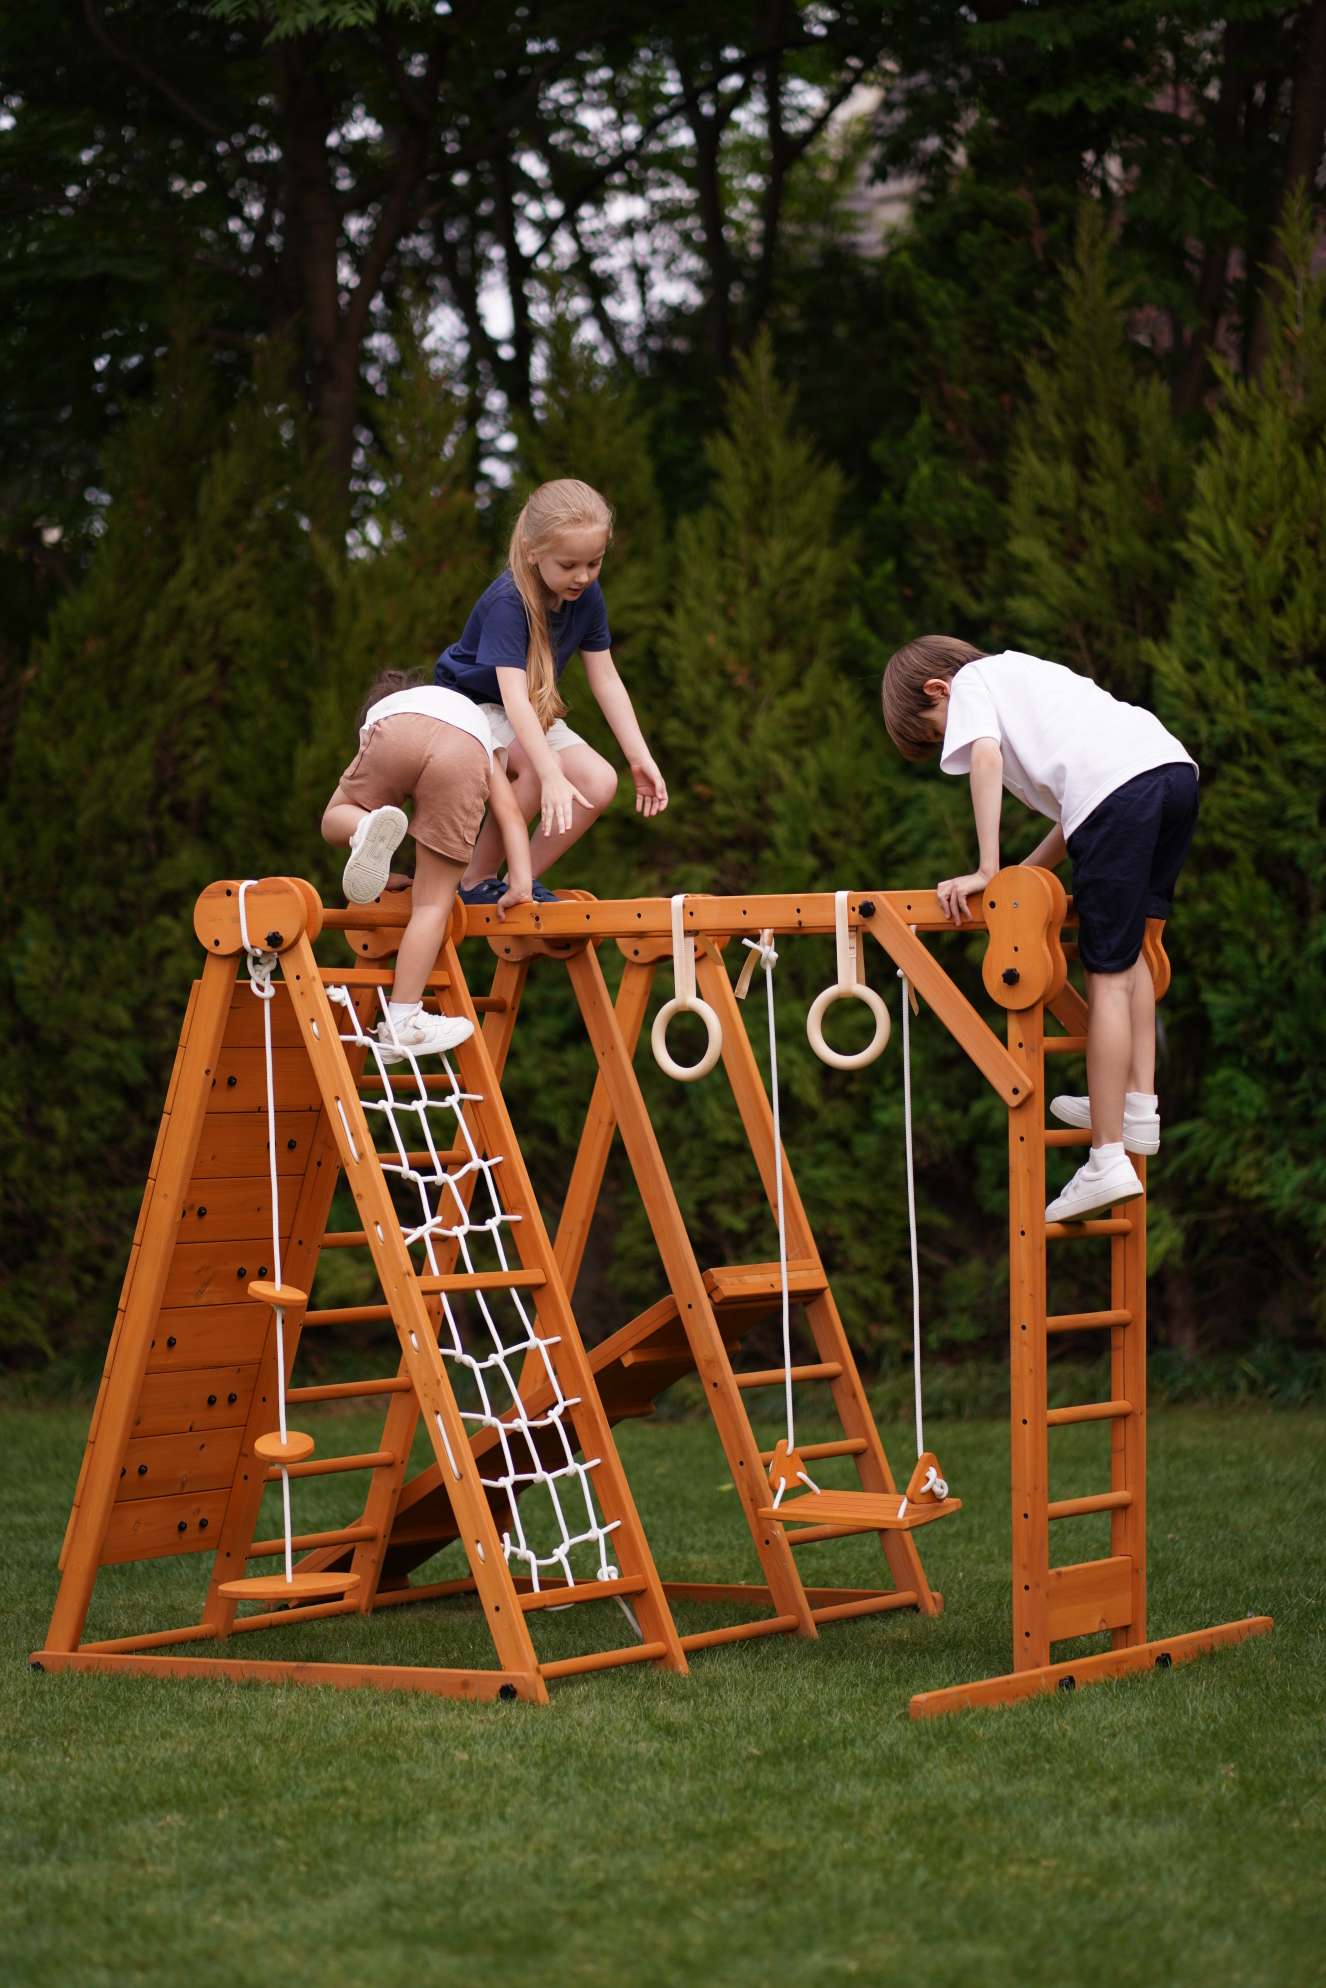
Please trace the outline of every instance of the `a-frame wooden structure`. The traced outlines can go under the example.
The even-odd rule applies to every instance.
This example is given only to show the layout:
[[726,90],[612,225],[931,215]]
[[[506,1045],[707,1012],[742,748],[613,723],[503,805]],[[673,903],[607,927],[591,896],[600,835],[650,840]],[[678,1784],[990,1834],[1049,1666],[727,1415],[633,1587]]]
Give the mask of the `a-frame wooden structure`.
[[[686,1665],[481,1033],[453,1053],[472,1139],[499,1163],[515,1266],[472,1273],[447,1261],[425,1276],[411,1257],[379,1157],[364,1098],[385,1080],[364,1070],[364,1049],[346,1046],[328,987],[345,988],[363,1016],[386,975],[378,967],[319,969],[312,947],[323,913],[315,892],[295,879],[270,879],[247,890],[247,930],[280,961],[271,1004],[286,1373],[303,1330],[329,1321],[305,1309],[339,1174],[350,1187],[383,1300],[341,1316],[390,1318],[401,1346],[400,1372],[372,1380],[290,1389],[290,1405],[382,1396],[385,1422],[376,1450],[286,1463],[290,1479],[361,1471],[369,1489],[356,1524],[294,1538],[299,1554],[334,1548],[349,1555],[346,1572],[244,1581],[247,1565],[282,1555],[285,1539],[256,1539],[265,1484],[281,1476],[274,1455],[276,1350],[263,1007],[236,973],[243,946],[239,884],[216,884],[200,898],[194,926],[208,956],[189,1005],[62,1557],[60,1592],[37,1667],[411,1689],[470,1699],[510,1697],[545,1703],[550,1679],[641,1660],[684,1673]],[[439,1307],[475,1291],[524,1293],[577,1448],[594,1461],[593,1486],[616,1566],[612,1580],[533,1581],[510,1571],[499,1530],[500,1501],[483,1482],[439,1340]],[[184,1646],[371,1609],[389,1600],[378,1581],[414,1428],[422,1426],[442,1467],[469,1575],[442,1588],[476,1593],[492,1636],[495,1668],[404,1667],[182,1653]],[[84,1629],[98,1571],[111,1564],[195,1553],[213,1556],[199,1621],[183,1627],[85,1643]],[[627,1603],[640,1633],[628,1644],[540,1662],[530,1630],[537,1609],[593,1601]],[[448,1012],[477,1019],[449,942],[430,983]],[[237,1613],[251,1587],[258,1612]]]
[[[490,993],[473,1002],[450,943],[433,981],[449,1012],[484,1015],[483,1033],[460,1055],[463,1088],[482,1094],[485,1150],[510,1155],[523,1279],[556,1337],[581,1449],[603,1459],[601,1501],[618,1527],[620,1578],[610,1589],[638,1610],[640,1642],[541,1665],[528,1638],[527,1613],[566,1594],[533,1594],[506,1570],[483,1462],[501,1433],[467,1434],[436,1351],[435,1290],[390,1243],[390,1197],[373,1198],[372,1145],[325,991],[329,982],[372,995],[408,913],[399,899],[325,917],[348,934],[360,966],[319,968],[310,948],[323,916],[310,887],[275,879],[259,926],[279,952],[308,1092],[278,1138],[299,1178],[285,1275],[307,1286],[321,1246],[370,1246],[385,1302],[305,1314],[303,1326],[390,1315],[402,1343],[400,1372],[370,1383],[292,1390],[292,1402],[379,1391],[390,1396],[380,1451],[343,1462],[373,1472],[359,1523],[298,1541],[303,1579],[359,1575],[353,1593],[244,1619],[222,1591],[248,1555],[271,1554],[279,1542],[252,1540],[262,1483],[253,1481],[254,1444],[272,1418],[260,1396],[274,1356],[269,1315],[234,1298],[255,1244],[252,1137],[239,1169],[233,1120],[256,1110],[252,1001],[236,991],[236,886],[214,886],[200,903],[198,931],[212,954],[190,1010],[79,1489],[44,1665],[398,1685],[462,1695],[544,1697],[549,1677],[637,1659],[684,1669],[686,1651],[768,1632],[814,1636],[824,1621],[905,1606],[937,1613],[912,1534],[940,1512],[914,1504],[905,1517],[795,1184],[783,1164],[790,1283],[815,1345],[795,1377],[825,1383],[844,1434],[803,1454],[851,1457],[860,1481],[823,1524],[771,1504],[767,1468],[745,1408],[750,1393],[785,1381],[783,1368],[742,1372],[733,1360],[750,1325],[780,1302],[777,1265],[699,1267],[632,1065],[657,960],[675,953],[677,907],[662,898],[602,903],[574,896],[508,917],[470,910],[466,927],[499,955]],[[1084,1006],[1065,980],[1063,891],[1050,874],[1019,869],[994,879],[976,922],[989,928],[984,985],[1008,1017],[1006,1046],[963,996],[920,936],[948,931],[933,892],[856,893],[846,899],[853,934],[870,934],[952,1033],[1009,1109],[1014,1667],[1010,1674],[912,1700],[917,1717],[1180,1661],[1270,1627],[1261,1617],[1148,1643],[1145,1611],[1145,1202],[1134,1202],[1102,1222],[1045,1225],[1045,1148],[1086,1138],[1044,1127],[1046,1056],[1082,1049]],[[684,1373],[699,1373],[765,1578],[762,1584],[659,1583],[611,1443],[610,1423],[649,1411],[659,1392]],[[531,955],[562,955],[600,1067],[554,1249],[548,1242],[501,1097],[500,1080]],[[479,1594],[502,1667],[495,1671],[411,1671],[155,1655],[161,1648],[287,1622],[465,1591]],[[795,896],[686,899],[679,912],[696,952],[697,989],[720,1022],[724,1066],[768,1195],[775,1181],[771,1111],[719,951],[734,935],[834,933],[843,911],[829,892]],[[670,1290],[586,1357],[568,1305],[611,1142],[619,1132],[643,1195]],[[88,1645],[80,1640],[97,1567],[113,1560],[209,1548],[203,1527],[220,1527],[216,1567],[201,1621],[187,1629]],[[1048,1436],[1057,1423],[1108,1420],[1113,1435],[1110,1491],[1056,1504],[1049,1499]],[[1110,1240],[1111,1304],[1099,1312],[1047,1316],[1046,1244],[1100,1236]],[[1048,1334],[1110,1333],[1110,1399],[1051,1411],[1045,1394]],[[819,1539],[878,1531],[892,1586],[833,1591],[806,1585],[796,1552]],[[1111,1553],[1101,1559],[1055,1566],[1049,1552],[1052,1521],[1095,1510],[1110,1513]],[[725,1627],[677,1636],[669,1600],[755,1605],[761,1612]],[[458,1538],[470,1563],[462,1579],[414,1586],[410,1571]],[[363,1230],[325,1232],[338,1158],[354,1191]],[[551,1379],[530,1359],[521,1383],[522,1411],[537,1425]],[[438,1431],[430,1467],[405,1483],[410,1438],[418,1422]],[[594,949],[614,938],[627,958],[614,1006]],[[1108,1633],[1108,1650],[1054,1663],[1053,1643]],[[184,1240],[215,1208],[231,1239]],[[1154,934],[1147,953],[1160,983],[1168,969]],[[610,1584],[587,1582],[575,1598],[603,1599]],[[220,1433],[200,1469],[197,1439]]]

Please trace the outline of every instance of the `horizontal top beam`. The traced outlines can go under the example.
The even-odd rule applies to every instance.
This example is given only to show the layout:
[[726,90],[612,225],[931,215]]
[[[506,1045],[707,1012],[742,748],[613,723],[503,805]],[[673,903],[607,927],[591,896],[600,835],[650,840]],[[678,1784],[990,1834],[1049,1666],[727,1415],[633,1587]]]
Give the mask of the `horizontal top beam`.
[[[667,897],[624,899],[580,900],[524,905],[499,918],[495,906],[466,906],[467,937],[611,938],[668,937],[671,932],[671,900]],[[835,929],[835,895],[831,890],[796,893],[726,895],[688,894],[683,911],[684,928],[693,934],[717,937],[771,930],[780,935],[804,934],[832,936]],[[856,928],[872,915],[870,908],[886,903],[904,923],[924,932],[984,931],[985,921],[977,904],[975,915],[959,929],[944,917],[934,889],[912,891],[860,891],[849,894],[849,923]],[[408,922],[408,910],[392,906],[370,905],[325,909],[324,927],[347,929],[400,929]]]

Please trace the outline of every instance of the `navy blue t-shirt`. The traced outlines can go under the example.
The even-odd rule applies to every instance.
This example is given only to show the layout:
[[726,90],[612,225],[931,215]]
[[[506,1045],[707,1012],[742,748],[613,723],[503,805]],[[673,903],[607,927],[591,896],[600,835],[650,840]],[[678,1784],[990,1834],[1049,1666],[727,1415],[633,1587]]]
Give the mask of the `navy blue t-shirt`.
[[[527,612],[509,568],[485,590],[468,617],[460,638],[444,649],[435,666],[434,683],[457,690],[477,703],[501,703],[501,694],[496,673],[498,668],[526,668],[529,636]],[[593,581],[580,597],[548,615],[548,629],[558,677],[578,649],[594,653],[610,650],[611,642],[604,599],[599,582]]]

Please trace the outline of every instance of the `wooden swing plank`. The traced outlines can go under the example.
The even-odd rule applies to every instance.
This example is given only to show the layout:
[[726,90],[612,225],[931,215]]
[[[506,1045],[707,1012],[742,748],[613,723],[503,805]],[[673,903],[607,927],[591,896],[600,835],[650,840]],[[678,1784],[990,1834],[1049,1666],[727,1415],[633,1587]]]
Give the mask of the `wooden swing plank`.
[[1168,1669],[1272,1630],[1273,1618],[1258,1616],[1168,1638],[1162,1638],[1120,1649],[914,1695],[909,1704],[910,1716],[919,1719],[990,1705],[1008,1704],[1061,1689],[1072,1690],[1152,1669]]
[[761,1507],[758,1517],[785,1525],[824,1523],[849,1526],[858,1531],[910,1531],[960,1510],[963,1502],[955,1497],[939,1501],[906,1501],[905,1513],[899,1514],[904,1501],[901,1493],[878,1493],[851,1490],[806,1492],[783,1501],[779,1506]]

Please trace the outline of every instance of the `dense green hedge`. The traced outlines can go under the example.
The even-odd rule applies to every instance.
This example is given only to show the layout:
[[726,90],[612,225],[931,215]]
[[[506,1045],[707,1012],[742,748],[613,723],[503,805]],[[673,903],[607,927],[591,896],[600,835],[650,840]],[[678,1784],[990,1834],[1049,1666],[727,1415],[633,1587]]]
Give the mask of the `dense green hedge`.
[[[878,665],[920,622],[1061,657],[1122,694],[1151,699],[1203,762],[1203,820],[1170,938],[1175,970],[1162,1079],[1168,1131],[1156,1178],[1156,1330],[1184,1354],[1271,1343],[1288,1352],[1321,1330],[1326,1191],[1319,1102],[1324,1030],[1321,795],[1326,789],[1326,302],[1303,215],[1295,217],[1272,362],[1254,382],[1225,377],[1208,427],[1181,430],[1129,322],[1127,294],[1091,221],[1010,403],[1011,347],[973,370],[993,382],[970,449],[926,412],[920,387],[871,503],[815,450],[763,344],[744,360],[707,453],[707,500],[668,522],[650,467],[659,442],[621,381],[601,376],[565,330],[550,342],[547,419],[520,432],[520,478],[578,473],[618,505],[619,532],[604,575],[621,664],[671,788],[672,808],[650,825],[619,805],[553,880],[609,893],[930,884],[972,859],[964,788],[896,759],[878,720]],[[214,876],[299,870],[331,895],[339,867],[316,837],[319,806],[350,750],[351,712],[381,662],[427,663],[501,560],[503,505],[476,511],[462,400],[408,341],[376,416],[377,501],[347,559],[312,532],[302,436],[274,353],[239,403],[218,407],[186,341],[107,467],[107,525],[85,581],[60,607],[32,659],[16,747],[6,871],[11,924],[3,960],[11,1020],[0,1053],[5,1202],[12,1242],[0,1298],[0,1349],[12,1363],[90,1367],[106,1339],[194,956],[189,914],[195,892]],[[778,976],[789,1149],[855,1332],[868,1353],[892,1361],[909,1331],[897,1049],[863,1077],[825,1072],[806,1050],[801,1016],[831,967],[828,946],[786,943]],[[998,1345],[1003,1325],[1004,1151],[1001,1110],[932,1018],[915,1027],[923,1265],[930,1335],[940,1349]],[[675,1087],[645,1077],[707,1259],[768,1253],[771,1238],[719,1086]],[[533,976],[510,1085],[533,1167],[555,1207],[592,1071],[558,973]],[[630,1184],[614,1174],[585,1283],[586,1322],[596,1331],[657,1294],[660,1278]],[[923,352],[925,310],[948,311],[910,249],[887,280],[910,293],[911,350]],[[1008,803],[1005,855],[1022,853],[1040,831]],[[604,741],[600,718],[573,672],[574,722]],[[953,940],[954,971],[978,988],[973,948]]]

